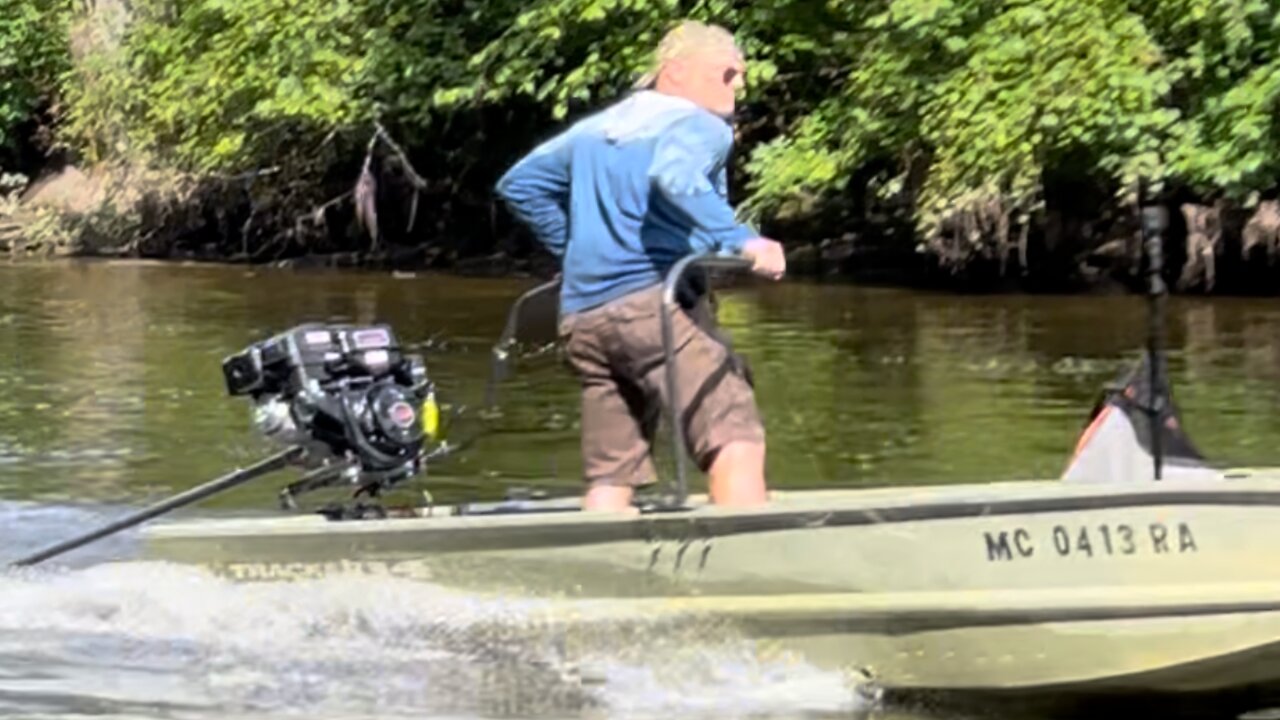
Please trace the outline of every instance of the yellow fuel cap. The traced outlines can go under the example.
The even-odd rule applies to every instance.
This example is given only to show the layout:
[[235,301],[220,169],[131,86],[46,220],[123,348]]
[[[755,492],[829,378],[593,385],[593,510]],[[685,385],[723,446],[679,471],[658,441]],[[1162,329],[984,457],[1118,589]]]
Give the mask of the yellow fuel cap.
[[422,424],[425,435],[431,440],[435,440],[439,430],[439,423],[440,417],[439,408],[435,396],[434,391],[431,391],[423,401],[422,412]]

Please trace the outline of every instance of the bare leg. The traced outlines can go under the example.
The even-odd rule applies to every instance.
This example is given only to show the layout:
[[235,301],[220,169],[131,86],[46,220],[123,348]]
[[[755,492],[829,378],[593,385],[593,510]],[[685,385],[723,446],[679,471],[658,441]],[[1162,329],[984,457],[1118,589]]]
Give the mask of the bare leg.
[[761,443],[738,441],[729,443],[719,450],[709,469],[709,492],[711,503],[729,506],[753,506],[767,503],[767,490],[764,476],[765,446]]
[[585,494],[583,502],[583,509],[588,510],[614,512],[638,513],[637,509],[631,505],[634,493],[632,487],[597,484],[591,486]]

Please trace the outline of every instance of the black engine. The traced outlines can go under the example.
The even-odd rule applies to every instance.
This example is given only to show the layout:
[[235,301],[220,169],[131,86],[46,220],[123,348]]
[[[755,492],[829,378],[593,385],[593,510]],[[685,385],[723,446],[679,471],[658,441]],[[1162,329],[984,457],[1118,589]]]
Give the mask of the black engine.
[[304,324],[255,344],[223,360],[223,372],[230,395],[251,397],[255,403],[254,424],[259,431],[276,441],[306,448],[303,464],[315,468],[341,461],[349,467],[349,479],[370,494],[420,472],[429,427],[424,429],[424,411],[433,426],[434,390],[420,356],[403,354],[391,329],[384,325],[367,326]]

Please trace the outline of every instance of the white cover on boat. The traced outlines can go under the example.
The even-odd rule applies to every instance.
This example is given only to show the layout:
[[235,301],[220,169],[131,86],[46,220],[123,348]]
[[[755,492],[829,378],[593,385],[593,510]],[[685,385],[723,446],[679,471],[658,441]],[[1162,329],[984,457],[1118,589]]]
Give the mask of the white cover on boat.
[[[1061,478],[1064,482],[1081,483],[1128,483],[1155,481],[1153,456],[1140,443],[1133,425],[1123,411],[1108,404],[1086,431],[1080,447]],[[1164,455],[1161,467],[1161,481],[1192,480],[1207,480],[1221,477],[1221,473],[1204,464]]]
[[[1061,479],[1071,483],[1103,484],[1152,482],[1156,480],[1151,437],[1153,399],[1150,390],[1150,367],[1148,355],[1144,356],[1115,383],[1107,386],[1078,442],[1075,452]],[[1223,475],[1208,463],[1183,431],[1178,412],[1166,382],[1161,382],[1160,403],[1161,481],[1218,479]]]

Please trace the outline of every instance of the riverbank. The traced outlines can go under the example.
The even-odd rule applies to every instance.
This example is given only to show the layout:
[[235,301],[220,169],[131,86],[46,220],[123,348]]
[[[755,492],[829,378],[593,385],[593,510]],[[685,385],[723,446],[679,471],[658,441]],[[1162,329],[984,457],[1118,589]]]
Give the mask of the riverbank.
[[[538,250],[492,196],[495,179],[538,143],[629,93],[653,42],[676,21],[662,5],[639,6],[625,24],[600,24],[591,9],[552,3],[486,5],[471,12],[415,1],[298,8],[278,0],[171,5],[104,0],[51,13],[36,0],[22,1],[26,19],[0,29],[7,66],[32,69],[14,93],[0,100],[0,195],[9,173],[27,173],[36,180],[18,193],[21,208],[0,220],[0,248],[24,259],[70,254],[518,274],[538,263]],[[735,112],[730,188],[740,213],[789,248],[793,274],[972,292],[1084,293],[1141,289],[1144,279],[1135,207],[1155,201],[1165,205],[1173,221],[1164,247],[1171,290],[1191,294],[1274,294],[1280,286],[1280,207],[1277,203],[1274,107],[1272,30],[1243,17],[1067,3],[1041,8],[948,5],[934,21],[873,9],[836,8],[779,25],[784,5],[730,5],[723,16],[750,55],[752,79]],[[42,206],[34,196],[54,194],[85,212]],[[1196,66],[1221,68],[1210,83],[1188,71]],[[60,162],[79,164],[87,176],[77,181]]]
[[[432,271],[486,277],[545,277],[555,273],[558,265],[495,205],[488,225],[460,231],[459,224],[444,226],[446,232],[430,237],[385,226],[407,214],[394,183],[386,181],[359,206],[356,187],[344,203],[332,202],[299,217],[292,226],[260,209],[249,196],[227,192],[224,186],[157,169],[107,167],[86,171],[64,165],[0,199],[0,251],[12,262],[38,262],[56,258],[124,259],[300,268],[354,268],[400,272]],[[1110,219],[1106,237],[1097,236],[1103,221],[1051,216],[1005,255],[977,254],[959,263],[945,258],[914,234],[909,218],[882,214],[847,219],[848,227],[833,235],[812,224],[764,228],[786,244],[790,276],[962,293],[1104,294],[1146,291],[1142,239],[1124,223]],[[1200,206],[1185,202],[1170,208],[1170,227],[1164,243],[1165,279],[1175,294],[1274,295],[1280,287],[1280,270],[1272,261],[1280,220],[1260,228],[1257,218],[1276,204],[1264,202],[1253,214],[1223,212],[1213,217],[1212,237],[1196,225]],[[419,211],[416,198],[409,219]]]

